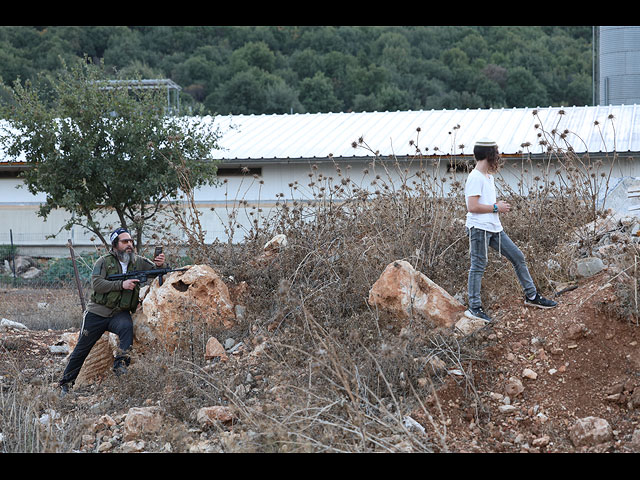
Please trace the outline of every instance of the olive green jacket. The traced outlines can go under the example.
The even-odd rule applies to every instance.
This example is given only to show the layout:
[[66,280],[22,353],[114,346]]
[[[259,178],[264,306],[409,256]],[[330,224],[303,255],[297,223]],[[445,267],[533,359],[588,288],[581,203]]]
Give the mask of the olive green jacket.
[[[91,298],[87,306],[87,311],[105,317],[109,317],[122,310],[127,310],[134,312],[138,303],[139,285],[133,290],[124,290],[122,287],[123,280],[117,280],[113,281],[105,279],[108,275],[122,273],[122,268],[115,254],[111,252],[97,259],[92,274],[92,287],[93,291]],[[129,263],[127,267],[127,272],[152,269],[157,268],[153,262],[144,257],[135,254],[134,257]]]

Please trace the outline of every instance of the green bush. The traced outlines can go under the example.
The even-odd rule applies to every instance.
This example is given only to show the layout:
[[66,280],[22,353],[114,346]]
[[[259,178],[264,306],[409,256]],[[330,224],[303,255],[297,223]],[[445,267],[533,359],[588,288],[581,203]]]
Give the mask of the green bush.
[[11,258],[12,254],[16,255],[17,251],[17,247],[10,245],[0,245],[0,261],[3,261]]
[[[40,279],[45,283],[51,284],[62,283],[67,283],[75,281],[75,275],[72,260],[69,258],[57,258],[50,260]],[[83,254],[75,258],[79,276],[82,282],[89,282],[93,266],[97,259],[97,254]]]

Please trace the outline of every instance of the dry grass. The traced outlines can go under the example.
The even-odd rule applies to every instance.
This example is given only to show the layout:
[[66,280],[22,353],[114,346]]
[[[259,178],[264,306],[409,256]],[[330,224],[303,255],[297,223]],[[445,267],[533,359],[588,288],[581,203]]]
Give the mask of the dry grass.
[[[450,369],[461,370],[463,386],[476,416],[482,415],[482,405],[475,393],[471,363],[483,360],[480,346],[473,336],[460,342],[448,332],[438,332],[416,322],[402,332],[365,302],[370,286],[389,262],[404,258],[449,292],[464,297],[466,290],[468,244],[460,221],[466,212],[459,175],[435,176],[432,161],[417,156],[414,161],[426,164],[423,169],[409,171],[403,163],[376,159],[378,171],[373,185],[359,185],[352,179],[360,175],[336,164],[335,175],[328,176],[312,166],[307,186],[293,184],[289,195],[283,194],[269,217],[256,220],[242,245],[204,245],[198,222],[182,220],[182,226],[194,228],[188,234],[191,257],[207,259],[218,272],[249,284],[245,332],[259,332],[270,341],[259,373],[275,383],[259,402],[264,408],[256,409],[218,369],[215,376],[203,374],[207,387],[224,397],[242,412],[242,422],[256,432],[270,432],[254,442],[252,449],[260,451],[446,451],[446,428],[431,404],[427,409],[423,402],[443,380],[427,361],[415,361],[437,357]],[[593,167],[574,155],[554,149],[538,168],[545,176],[528,176],[527,159],[522,161],[520,186],[527,194],[510,190],[500,181],[502,192],[515,208],[503,222],[512,239],[521,246],[538,287],[553,292],[556,285],[568,279],[571,259],[561,248],[575,227],[591,222],[596,216],[595,202],[598,186],[592,180]],[[501,295],[519,295],[519,287],[508,262],[493,256],[484,278],[493,285],[486,301],[489,306]],[[267,262],[257,262],[263,245],[278,232],[287,235],[287,250]],[[432,420],[436,437],[409,428],[408,413],[420,412]],[[231,216],[228,232],[234,231],[236,219],[245,208],[240,200],[237,214]],[[358,148],[370,148],[360,140]]]

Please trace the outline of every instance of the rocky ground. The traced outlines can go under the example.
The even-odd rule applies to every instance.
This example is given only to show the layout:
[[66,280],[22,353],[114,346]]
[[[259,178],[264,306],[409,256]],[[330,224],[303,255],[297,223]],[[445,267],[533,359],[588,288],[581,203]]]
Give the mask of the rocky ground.
[[473,375],[479,401],[478,414],[463,401],[465,384],[451,375],[439,394],[439,400],[449,424],[447,430],[452,451],[490,452],[640,452],[640,327],[635,323],[606,315],[606,305],[616,300],[609,273],[604,272],[582,281],[575,288],[556,297],[560,305],[553,310],[525,308],[519,298],[506,301],[493,311],[495,323],[478,333],[486,339],[486,361],[474,363]]
[[[465,372],[450,371],[437,393],[425,402],[430,411],[442,410],[435,422],[439,432],[419,408],[410,415],[433,439],[438,432],[445,441],[436,450],[455,452],[640,452],[640,327],[635,321],[617,318],[606,307],[616,299],[611,271],[583,279],[556,297],[560,305],[551,311],[524,307],[517,296],[493,307],[494,322],[475,333],[483,347],[482,359],[465,366]],[[194,452],[228,452],[227,443],[256,433],[234,427],[234,412],[218,404],[196,409],[192,426],[173,424],[175,440],[158,443],[149,434],[172,423],[153,402],[136,406],[105,403],[113,384],[91,385],[79,389],[63,401],[56,398],[55,381],[64,365],[63,332],[54,330],[42,331],[16,328],[6,324],[0,331],[0,385],[6,389],[18,375],[29,386],[50,391],[52,408],[38,413],[41,425],[52,425],[80,411],[85,420],[76,431],[77,452],[170,452],[178,449]],[[244,338],[245,347],[229,354],[239,371],[255,360],[259,343]]]

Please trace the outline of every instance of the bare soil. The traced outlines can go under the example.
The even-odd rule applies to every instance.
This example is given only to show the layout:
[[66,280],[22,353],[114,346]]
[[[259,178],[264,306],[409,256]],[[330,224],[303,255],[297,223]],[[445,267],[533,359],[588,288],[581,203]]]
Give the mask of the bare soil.
[[[494,324],[480,332],[487,341],[485,361],[476,362],[472,367],[475,384],[482,406],[471,408],[463,385],[451,376],[437,395],[446,417],[451,420],[447,433],[452,451],[484,452],[574,452],[578,451],[617,452],[639,451],[630,443],[633,431],[639,428],[640,408],[630,406],[630,392],[640,387],[640,327],[631,321],[617,318],[608,313],[607,305],[617,300],[608,274],[603,272],[594,277],[582,280],[575,288],[556,297],[560,305],[550,310],[525,307],[520,298],[509,299],[493,310]],[[575,448],[567,432],[578,419],[590,416],[599,417],[608,421],[614,432],[613,440],[604,444]],[[525,390],[509,402],[516,407],[512,412],[502,413],[497,407],[504,403],[497,394],[504,395],[508,380],[513,377],[520,379]],[[523,376],[524,369],[530,369],[537,375],[534,380]]]

